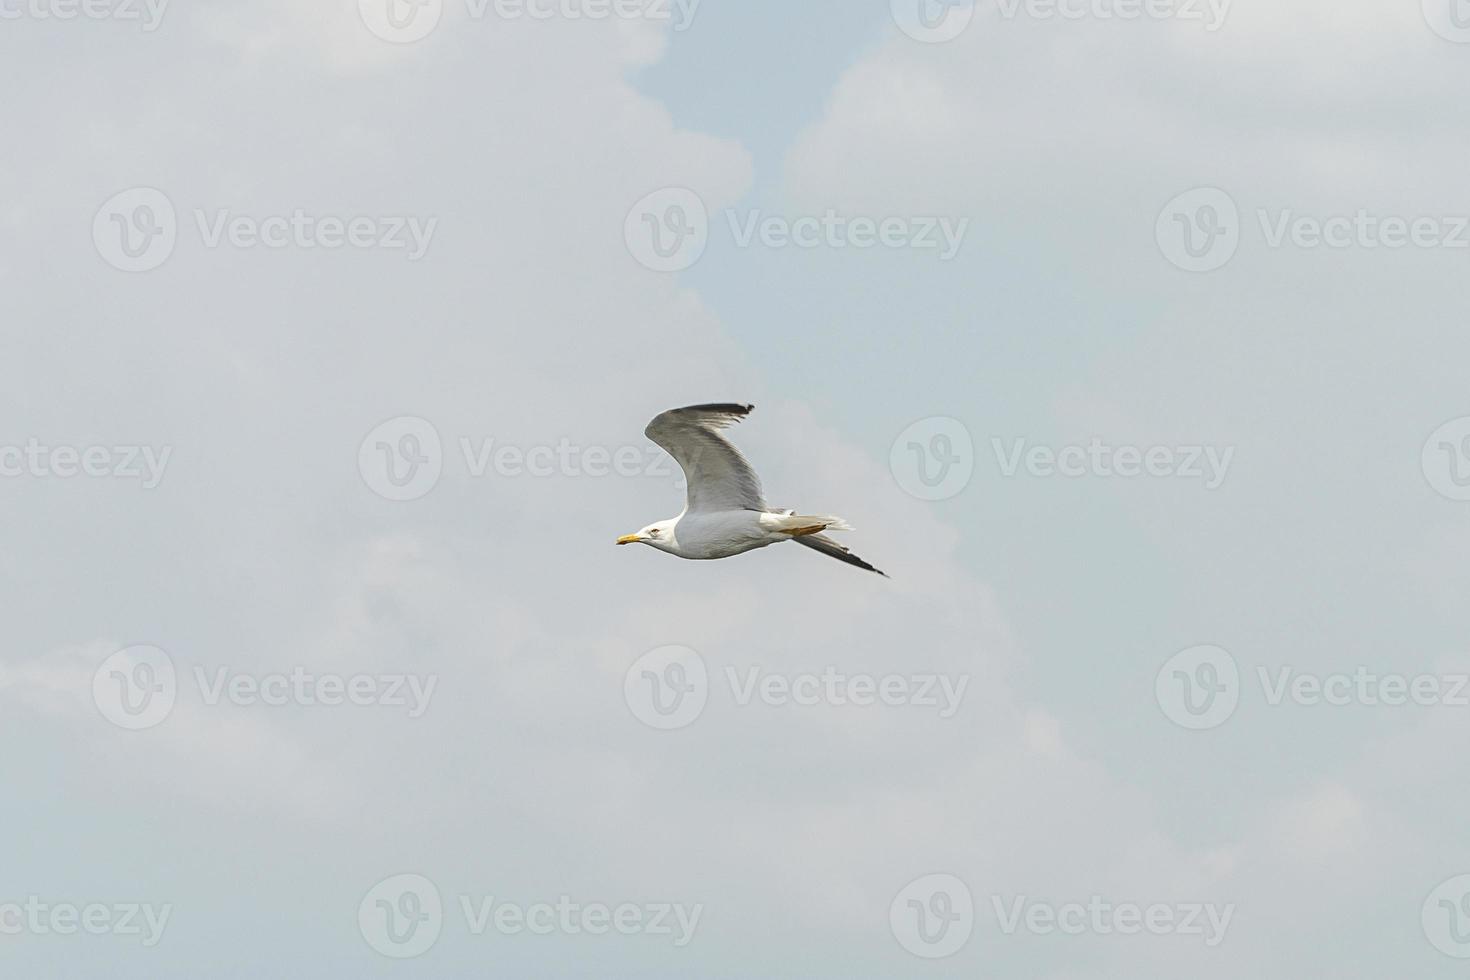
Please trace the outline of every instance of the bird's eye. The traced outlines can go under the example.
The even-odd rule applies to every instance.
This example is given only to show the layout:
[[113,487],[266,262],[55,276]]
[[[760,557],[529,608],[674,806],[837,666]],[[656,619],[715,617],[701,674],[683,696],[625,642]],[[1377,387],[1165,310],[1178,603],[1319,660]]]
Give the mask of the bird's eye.
[[650,537],[658,537],[659,533],[660,533],[658,529],[651,529],[649,532]]

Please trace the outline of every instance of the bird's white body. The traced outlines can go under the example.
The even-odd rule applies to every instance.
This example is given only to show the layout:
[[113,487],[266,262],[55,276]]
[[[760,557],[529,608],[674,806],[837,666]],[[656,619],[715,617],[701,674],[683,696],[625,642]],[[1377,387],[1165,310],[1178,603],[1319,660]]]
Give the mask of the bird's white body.
[[675,518],[651,526],[643,534],[656,529],[659,533],[641,542],[684,559],[707,560],[724,558],[793,539],[793,532],[804,529],[845,529],[846,525],[833,517],[804,517],[783,513],[732,510],[691,513],[687,511]]
[[729,557],[784,541],[793,541],[864,570],[879,571],[821,532],[852,529],[840,518],[797,514],[788,510],[772,510],[765,504],[758,478],[743,455],[719,431],[749,415],[752,405],[711,404],[667,411],[654,418],[645,434],[674,457],[686,475],[687,504],[680,516],[649,525],[636,533],[619,538],[617,544],[645,544],[678,557],[693,560],[711,560]]
[[660,540],[649,542],[653,547],[682,558],[697,560],[710,560],[736,555],[774,543],[778,539],[762,525],[763,514],[750,511],[718,511],[692,514],[686,512],[668,522],[669,530]]

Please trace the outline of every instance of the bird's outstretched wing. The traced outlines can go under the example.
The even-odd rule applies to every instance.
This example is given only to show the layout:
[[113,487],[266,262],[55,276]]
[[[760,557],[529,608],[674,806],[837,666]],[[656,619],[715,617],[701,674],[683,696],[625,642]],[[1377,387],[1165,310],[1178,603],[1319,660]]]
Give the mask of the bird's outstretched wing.
[[721,430],[744,419],[754,409],[752,405],[726,404],[708,404],[670,410],[656,416],[645,429],[645,435],[665,450],[679,463],[687,479],[687,512],[742,510],[764,511],[766,507],[758,477],[744,456],[722,435]]

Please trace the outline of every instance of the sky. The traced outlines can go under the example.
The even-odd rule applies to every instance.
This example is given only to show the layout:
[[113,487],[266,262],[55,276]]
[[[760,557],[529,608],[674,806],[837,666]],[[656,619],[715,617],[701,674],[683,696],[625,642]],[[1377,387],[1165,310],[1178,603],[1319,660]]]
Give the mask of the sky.
[[[0,829],[11,843],[0,881],[0,971],[32,977],[984,977],[1050,979],[1460,977],[1470,956],[1469,667],[1463,598],[1470,590],[1470,186],[1464,179],[1470,11],[1461,0],[740,0],[0,0],[0,382],[0,590],[11,627],[0,647]],[[707,563],[612,542],[683,507],[681,473],[641,432],[658,411],[708,401],[758,406],[731,435],[758,468],[771,505],[846,518],[842,540],[889,579],[786,545]]]

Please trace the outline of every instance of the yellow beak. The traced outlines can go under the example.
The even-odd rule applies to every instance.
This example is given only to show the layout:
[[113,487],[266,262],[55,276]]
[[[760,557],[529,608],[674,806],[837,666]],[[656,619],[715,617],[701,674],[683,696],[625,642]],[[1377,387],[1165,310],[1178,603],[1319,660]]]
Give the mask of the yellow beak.
[[618,538],[616,542],[617,545],[624,545],[641,542],[642,538],[639,534],[630,534]]

